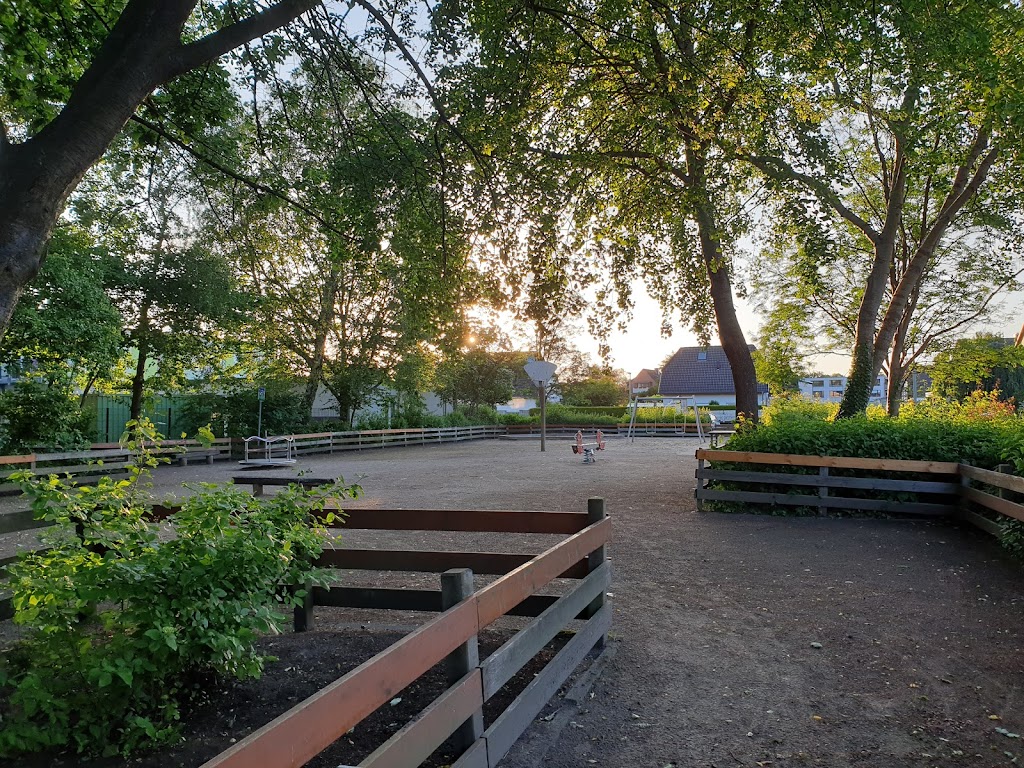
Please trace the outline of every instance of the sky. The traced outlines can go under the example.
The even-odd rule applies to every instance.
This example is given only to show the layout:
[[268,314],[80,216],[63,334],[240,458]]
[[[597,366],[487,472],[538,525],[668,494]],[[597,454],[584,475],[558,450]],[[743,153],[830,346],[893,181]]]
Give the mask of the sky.
[[[614,332],[610,339],[612,366],[624,369],[631,378],[645,368],[656,369],[665,358],[683,346],[696,346],[698,342],[694,333],[676,326],[674,334],[667,339],[660,337],[661,310],[639,282],[634,288],[636,303],[633,318],[625,332]],[[964,334],[972,337],[975,330],[986,330],[1007,337],[1015,337],[1024,321],[1024,293],[1009,294],[1002,311],[997,311],[990,322]],[[849,357],[841,355],[822,355],[811,359],[811,367],[824,373],[846,375],[850,365]],[[736,299],[740,322],[749,343],[753,342],[761,323],[760,317],[743,299]],[[598,356],[598,342],[588,335],[578,335],[574,341],[577,346],[596,360]],[[718,343],[717,337],[711,343]]]

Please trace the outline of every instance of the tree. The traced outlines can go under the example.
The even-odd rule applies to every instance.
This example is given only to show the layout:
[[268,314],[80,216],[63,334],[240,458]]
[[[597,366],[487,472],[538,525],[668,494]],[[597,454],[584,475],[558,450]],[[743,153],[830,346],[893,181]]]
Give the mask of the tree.
[[989,391],[999,390],[1001,400],[1013,399],[1019,404],[1024,402],[1024,348],[1013,344],[1013,340],[982,333],[971,339],[961,339],[937,355],[931,367],[931,373],[934,393],[939,396],[962,400],[976,390]]
[[49,256],[38,279],[29,287],[12,318],[9,330],[0,342],[0,360],[11,369],[43,379],[48,385],[68,395],[77,388],[83,399],[97,379],[109,378],[122,353],[122,320],[105,290],[116,267],[116,260],[82,227],[69,224],[56,230],[49,244]]
[[[159,3],[131,0],[122,7],[119,2],[79,3],[68,0],[53,0],[54,8],[43,8],[25,0],[0,14],[4,113],[0,122],[0,331],[5,331],[22,291],[41,266],[44,248],[70,194],[139,107],[156,89],[251,40],[278,29],[318,4],[318,0],[283,0],[239,19],[235,4],[209,6],[196,15],[197,0],[168,0]],[[74,29],[81,47],[55,48],[50,42],[64,35],[66,27]]]
[[[739,411],[757,419],[756,377],[748,346],[736,316],[732,288],[734,246],[745,222],[739,193],[746,179],[720,147],[740,125],[759,77],[754,64],[766,15],[760,9],[726,3],[672,7],[656,2],[627,3],[607,0],[596,3],[568,2],[555,7],[525,3],[479,3],[446,10],[473,34],[480,58],[452,70],[454,102],[466,105],[460,126],[478,130],[486,155],[476,161],[493,169],[487,178],[502,212],[495,217],[513,230],[501,246],[520,255],[516,263],[543,289],[530,295],[580,297],[580,285],[594,292],[598,304],[587,312],[594,327],[607,327],[629,310],[629,285],[640,276],[670,317],[679,312],[706,338],[713,319],[734,373]],[[596,277],[603,265],[610,277]]]
[[936,12],[935,4],[922,0],[890,6],[808,8],[803,21],[790,27],[790,45],[779,44],[772,74],[765,77],[778,109],[775,118],[765,120],[759,138],[738,151],[776,185],[791,217],[800,224],[808,254],[826,262],[841,259],[828,232],[848,228],[869,258],[857,298],[851,373],[839,414],[845,417],[864,411],[874,380],[887,361],[898,383],[907,364],[905,345],[937,255],[953,240],[1005,236],[1016,229],[1015,212],[1019,209],[1024,119],[1024,62],[1020,55],[1024,14],[1018,3],[989,0],[959,6],[956,13]]
[[570,372],[559,372],[558,378],[563,404],[571,406],[612,406],[625,405],[628,401],[628,378],[623,371],[591,365],[582,377],[572,377]]
[[291,189],[295,202],[319,213],[314,218],[279,200],[230,183],[219,191],[213,217],[225,235],[218,247],[242,268],[245,284],[262,297],[247,336],[289,372],[305,380],[301,409],[308,415],[321,385],[332,393],[345,420],[396,374],[405,356],[420,354],[422,343],[448,335],[461,324],[461,303],[471,297],[462,224],[449,199],[449,180],[444,174],[446,160],[436,128],[403,108],[398,97],[384,82],[383,73],[342,46],[324,54],[304,50],[300,65],[288,78],[273,78],[272,95],[254,102],[240,132],[239,153],[267,179]]
[[[791,217],[780,216],[775,222],[774,233],[763,252],[754,286],[767,320],[761,331],[760,349],[797,360],[815,353],[848,353],[855,343],[857,318],[865,281],[871,268],[873,253],[861,247],[856,233],[843,225],[829,231],[833,252],[827,259],[800,242],[799,227]],[[904,389],[915,368],[968,329],[993,316],[1001,296],[1017,287],[1022,270],[1018,255],[1005,244],[977,234],[972,238],[942,244],[936,251],[915,295],[912,309],[908,309],[882,368],[887,378],[887,401],[890,415],[898,415]],[[895,254],[897,268],[891,271],[885,299],[888,304],[905,269],[909,250],[902,241]]]

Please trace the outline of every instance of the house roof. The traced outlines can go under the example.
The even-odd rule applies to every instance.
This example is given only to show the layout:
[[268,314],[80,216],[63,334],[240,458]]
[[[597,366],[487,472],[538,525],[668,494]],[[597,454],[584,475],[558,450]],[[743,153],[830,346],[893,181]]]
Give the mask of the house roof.
[[648,381],[657,382],[659,374],[658,369],[642,369],[636,376],[631,379],[631,383],[641,381]]
[[[691,395],[735,394],[731,368],[722,346],[681,348],[671,357],[662,370],[659,394],[672,396]],[[768,386],[758,382],[757,389],[758,393],[767,393]],[[756,348],[752,345],[748,345],[752,352]]]

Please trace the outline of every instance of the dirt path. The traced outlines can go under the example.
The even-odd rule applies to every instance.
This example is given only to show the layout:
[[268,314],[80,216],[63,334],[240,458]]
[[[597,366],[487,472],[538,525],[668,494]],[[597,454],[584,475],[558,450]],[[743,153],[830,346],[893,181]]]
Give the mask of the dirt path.
[[[949,525],[877,520],[803,519],[695,513],[693,500],[695,440],[646,438],[632,445],[614,439],[595,465],[583,466],[564,442],[551,442],[545,454],[531,441],[485,441],[452,446],[387,450],[302,460],[309,474],[341,474],[367,491],[359,506],[437,507],[582,510],[589,496],[603,496],[614,521],[614,654],[579,713],[545,745],[548,766],[669,766],[822,766],[1005,766],[1024,761],[1024,643],[1021,639],[1024,571],[1006,558],[991,539]],[[159,470],[156,491],[167,493],[184,479],[223,480],[238,468],[219,465]],[[522,751],[504,762],[511,768],[530,766],[537,753]],[[532,735],[541,737],[555,722],[537,721]],[[361,543],[362,533],[351,532],[349,543]]]

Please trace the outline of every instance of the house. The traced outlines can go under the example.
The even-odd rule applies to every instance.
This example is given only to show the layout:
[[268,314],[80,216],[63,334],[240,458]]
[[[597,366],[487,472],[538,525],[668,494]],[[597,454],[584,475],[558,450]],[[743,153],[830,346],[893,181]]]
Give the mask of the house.
[[[694,397],[698,406],[713,404],[724,405],[735,405],[736,399],[731,367],[722,346],[704,347],[682,347],[667,362],[661,372],[659,394],[664,397]],[[768,396],[768,385],[757,383],[758,403],[766,404]]]
[[629,390],[631,395],[638,395],[643,394],[649,391],[657,391],[661,373],[659,369],[643,369],[634,378],[629,381]]
[[[841,402],[848,383],[848,377],[839,375],[807,378],[799,380],[798,387],[802,397],[820,402]],[[883,374],[876,378],[869,399],[869,403],[879,405],[885,405],[887,396],[887,379]]]

